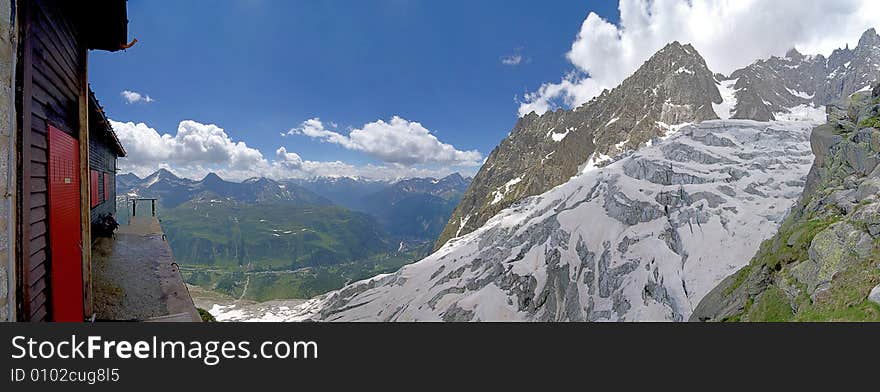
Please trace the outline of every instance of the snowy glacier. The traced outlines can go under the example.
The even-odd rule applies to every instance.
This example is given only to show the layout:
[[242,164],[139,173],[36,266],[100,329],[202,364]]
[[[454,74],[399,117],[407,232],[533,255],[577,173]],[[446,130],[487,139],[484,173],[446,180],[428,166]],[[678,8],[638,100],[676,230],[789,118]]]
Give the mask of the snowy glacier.
[[658,140],[602,168],[592,168],[544,194],[523,200],[498,214],[478,230],[450,241],[435,253],[396,272],[357,282],[289,309],[274,310],[272,319],[331,321],[686,321],[701,298],[721,280],[748,263],[762,241],[772,236],[800,194],[813,159],[808,138],[812,127],[825,120],[820,116],[796,116],[800,121],[757,122],[746,120],[717,120],[686,126],[665,140]]

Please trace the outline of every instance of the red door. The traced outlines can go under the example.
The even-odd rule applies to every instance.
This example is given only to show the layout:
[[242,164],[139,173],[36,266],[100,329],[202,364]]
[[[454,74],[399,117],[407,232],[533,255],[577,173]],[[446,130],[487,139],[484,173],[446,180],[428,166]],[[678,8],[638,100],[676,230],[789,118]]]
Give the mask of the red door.
[[50,125],[49,130],[49,223],[49,233],[51,264],[51,273],[50,288],[52,308],[52,320],[57,321],[83,321],[83,280],[81,258],[81,236],[82,232],[80,216],[79,153],[78,141],[66,133]]

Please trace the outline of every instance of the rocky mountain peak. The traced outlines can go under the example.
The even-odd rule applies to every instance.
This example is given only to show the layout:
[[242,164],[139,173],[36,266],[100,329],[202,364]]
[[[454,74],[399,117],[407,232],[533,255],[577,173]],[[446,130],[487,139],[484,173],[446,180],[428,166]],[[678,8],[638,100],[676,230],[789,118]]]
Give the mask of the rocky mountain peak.
[[269,185],[269,184],[273,185],[277,184],[274,180],[264,177],[253,177],[242,181],[243,184],[260,185]]
[[735,85],[730,86],[729,95],[733,96],[734,107],[732,118],[762,121],[775,120],[777,116],[790,114],[793,108],[809,106],[818,107],[834,103],[864,88],[880,78],[880,38],[875,29],[869,29],[862,36],[857,47],[852,49],[847,47],[834,50],[829,58],[820,55],[806,56],[793,49],[783,58],[773,57],[766,60],[759,60],[748,66],[733,73],[730,79],[735,80]]
[[796,48],[792,48],[786,53],[785,57],[792,60],[797,61],[801,61],[805,59],[805,56],[799,52]]
[[676,40],[663,48],[648,59],[632,76],[638,78],[639,74],[649,73],[654,75],[667,74],[680,75],[684,74],[693,76],[699,73],[707,72],[712,75],[709,71],[703,58],[691,44],[683,45]]
[[864,32],[859,41],[858,47],[874,47],[880,45],[880,34],[878,34],[875,28],[871,28]]
[[138,181],[143,180],[135,174],[133,173],[123,173],[123,174],[116,175],[117,179],[122,178],[127,180]]
[[206,183],[215,183],[224,182],[224,180],[215,173],[213,172],[209,172],[201,181],[201,182]]
[[652,63],[664,59],[683,59],[690,58],[696,60],[702,59],[700,56],[691,44],[686,44],[684,45],[677,41],[673,41],[657,52],[648,60],[648,63]]
[[712,106],[723,101],[716,84],[715,76],[708,68],[705,61],[692,45],[672,42],[653,55],[637,70],[617,87],[572,110],[557,110],[539,115],[532,113],[519,119],[508,137],[492,152],[476,177],[438,240],[437,248],[450,239],[470,232],[481,226],[492,216],[522,198],[540,194],[567,181],[586,168],[606,165],[656,138],[665,136],[680,125],[718,118]]
[[457,185],[460,184],[465,184],[468,182],[459,172],[455,172],[439,180],[438,183]]
[[151,178],[156,177],[154,178],[165,179],[172,179],[176,180],[180,178],[171,172],[170,171],[163,168],[161,168],[155,172],[150,176],[149,177]]

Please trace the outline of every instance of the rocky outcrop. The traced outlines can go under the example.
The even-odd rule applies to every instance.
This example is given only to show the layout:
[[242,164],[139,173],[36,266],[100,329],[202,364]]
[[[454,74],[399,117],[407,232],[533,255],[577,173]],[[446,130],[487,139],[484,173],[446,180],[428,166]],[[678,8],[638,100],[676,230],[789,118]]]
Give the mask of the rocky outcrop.
[[[342,321],[602,321],[687,320],[701,298],[727,276],[747,263],[740,255],[754,253],[761,242],[772,235],[803,188],[811,162],[808,134],[813,125],[791,122],[729,121],[709,121],[685,128],[665,141],[655,139],[651,145],[602,168],[589,168],[562,185],[540,195],[526,199],[500,212],[475,232],[453,239],[432,255],[397,272],[356,283],[284,312],[287,320]],[[759,195],[748,193],[748,188],[760,191]]]
[[880,36],[873,28],[863,34],[857,46],[853,49],[845,48],[836,50],[827,58],[821,55],[811,56],[804,55],[793,49],[784,57],[774,57],[756,62],[740,70],[733,72],[727,80],[733,81],[736,103],[732,118],[749,119],[764,121],[775,119],[782,113],[789,113],[794,108],[802,105],[823,106],[837,102],[853,93],[864,89],[880,79]]
[[520,118],[512,131],[489,156],[453,214],[437,242],[436,249],[452,238],[466,234],[482,226],[489,218],[523,198],[540,194],[567,181],[589,163],[600,166],[608,164],[625,152],[634,150],[653,138],[664,135],[676,124],[693,123],[717,118],[712,105],[722,102],[714,77],[702,58],[692,46],[674,42],[657,53],[618,87],[573,110],[560,110],[539,116],[533,113]]
[[702,321],[765,321],[816,320],[847,321],[880,320],[880,220],[880,95],[880,84],[871,92],[871,88],[847,98],[846,102],[828,108],[828,123],[818,127],[812,132],[811,145],[816,158],[807,180],[805,190],[796,207],[773,238],[765,242],[749,265],[726,279],[708,294],[695,309],[691,319]]

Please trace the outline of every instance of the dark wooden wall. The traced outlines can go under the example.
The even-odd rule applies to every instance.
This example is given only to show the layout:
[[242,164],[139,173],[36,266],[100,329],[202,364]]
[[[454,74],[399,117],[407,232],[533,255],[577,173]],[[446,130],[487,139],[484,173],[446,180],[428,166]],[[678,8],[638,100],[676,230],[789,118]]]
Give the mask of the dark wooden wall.
[[[116,204],[115,200],[116,196],[115,183],[116,166],[117,158],[113,150],[109,144],[113,142],[109,140],[106,129],[101,129],[100,126],[93,122],[90,126],[89,151],[89,165],[91,170],[96,170],[106,176],[111,176],[108,182],[109,188],[109,194],[107,200],[103,200],[96,206],[91,209],[91,222],[94,223],[101,217],[111,213],[116,215]],[[98,200],[102,200],[105,193],[104,182],[101,178],[98,183]]]
[[19,214],[20,220],[19,247],[21,254],[22,319],[32,321],[46,320],[50,317],[49,262],[47,171],[47,128],[49,123],[77,138],[79,125],[79,102],[85,68],[86,50],[80,41],[73,23],[58,11],[59,0],[36,0],[23,2],[24,30],[22,56],[22,95],[20,151],[21,182]]

